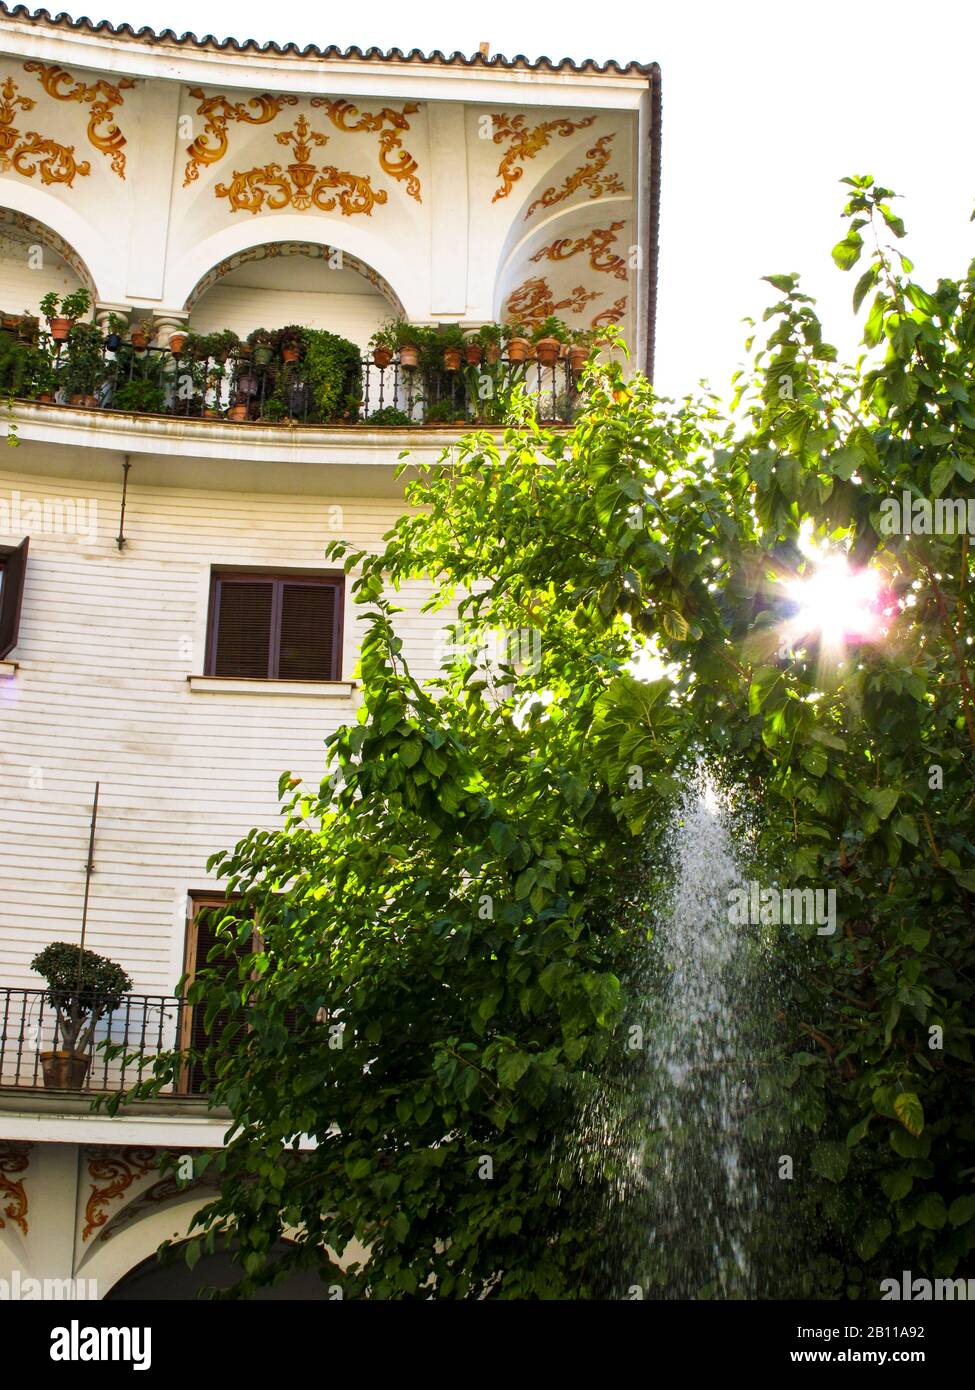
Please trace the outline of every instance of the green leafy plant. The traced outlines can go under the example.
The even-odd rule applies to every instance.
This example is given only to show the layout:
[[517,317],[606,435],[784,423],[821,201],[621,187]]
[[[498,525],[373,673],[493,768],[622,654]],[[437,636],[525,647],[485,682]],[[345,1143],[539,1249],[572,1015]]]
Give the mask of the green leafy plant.
[[358,346],[346,339],[327,330],[305,330],[305,348],[303,370],[311,390],[314,413],[323,421],[357,414],[362,395],[361,355]]
[[82,318],[91,309],[91,297],[87,289],[83,287],[66,295],[62,298],[54,291],[48,292],[40,301],[40,311],[49,320],[60,316],[74,321]]
[[375,331],[369,341],[369,346],[371,350],[382,349],[394,352],[399,345],[397,334],[397,321],[388,321]]
[[570,342],[570,332],[565,322],[554,315],[550,315],[543,319],[531,333],[531,340],[536,343],[543,338],[553,338],[562,343]]
[[47,981],[49,1002],[57,1012],[59,1044],[65,1051],[83,1053],[90,1044],[96,1023],[103,1016],[119,1008],[125,994],[132,989],[132,980],[120,965],[89,950],[58,941],[49,945],[34,957],[30,967]]
[[385,406],[371,413],[367,418],[367,424],[374,426],[409,426],[412,422],[412,418],[407,412],[392,406]]
[[69,331],[66,344],[66,353],[59,371],[59,382],[70,396],[92,396],[105,379],[105,366],[102,335],[97,325],[74,321]]
[[165,403],[165,392],[163,387],[152,379],[143,377],[133,377],[120,385],[114,392],[112,403],[115,409],[136,413],[162,413]]

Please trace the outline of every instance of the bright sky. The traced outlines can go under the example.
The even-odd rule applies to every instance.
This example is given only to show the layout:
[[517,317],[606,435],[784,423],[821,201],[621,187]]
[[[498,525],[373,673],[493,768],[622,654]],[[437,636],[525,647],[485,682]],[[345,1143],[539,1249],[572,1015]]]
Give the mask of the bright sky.
[[800,6],[779,0],[673,0],[668,4],[566,0],[494,0],[482,5],[449,0],[374,0],[358,5],[295,3],[280,7],[250,0],[92,0],[93,18],[265,41],[475,51],[482,40],[506,55],[658,61],[663,73],[663,178],[657,352],[657,389],[680,394],[705,376],[721,388],[742,356],[743,315],[759,316],[773,294],[761,275],[797,270],[819,302],[827,338],[852,355],[858,338],[849,304],[856,275],[834,269],[829,250],[841,236],[842,175],[866,171],[901,194],[916,277],[933,285],[939,275],[960,276],[975,253],[975,227],[969,220],[975,200],[975,112],[970,71],[975,44],[975,7],[967,0],[823,0]]

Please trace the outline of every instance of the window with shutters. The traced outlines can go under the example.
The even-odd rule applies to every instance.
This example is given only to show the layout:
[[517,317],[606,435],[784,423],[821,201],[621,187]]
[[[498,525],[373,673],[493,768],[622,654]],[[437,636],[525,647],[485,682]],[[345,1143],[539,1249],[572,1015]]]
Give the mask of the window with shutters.
[[206,675],[289,681],[338,681],[341,677],[343,578],[334,576],[310,576],[299,573],[281,574],[215,572],[212,581]]
[[26,571],[29,538],[25,538],[18,547],[0,547],[0,660],[5,659],[18,643],[21,607]]

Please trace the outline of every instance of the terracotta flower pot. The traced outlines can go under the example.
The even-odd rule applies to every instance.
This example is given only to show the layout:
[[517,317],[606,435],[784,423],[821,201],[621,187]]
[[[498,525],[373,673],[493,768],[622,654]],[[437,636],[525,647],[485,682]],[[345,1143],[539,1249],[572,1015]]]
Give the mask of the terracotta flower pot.
[[542,337],[535,345],[536,356],[540,366],[549,367],[555,366],[559,359],[561,348],[561,344],[559,340],[553,337]]
[[229,407],[228,414],[228,418],[232,421],[239,422],[246,421],[248,417],[248,405],[244,403],[238,403]]
[[500,359],[501,351],[500,344],[496,343],[488,343],[484,349],[484,360],[486,364],[491,365],[497,364]]
[[400,365],[405,368],[415,368],[418,364],[418,347],[415,345],[402,345],[399,349],[399,355]]
[[483,350],[481,344],[477,342],[468,342],[463,349],[464,360],[467,365],[477,365],[481,362]]
[[297,362],[300,354],[300,349],[298,345],[294,344],[289,344],[282,347],[281,354],[283,362],[288,363],[292,363]]
[[392,360],[393,354],[391,349],[384,347],[378,347],[373,350],[373,361],[376,366],[383,369],[389,366]]
[[42,392],[37,397],[35,402],[45,404],[53,403],[53,395],[48,392]]
[[578,372],[583,369],[588,358],[588,349],[580,345],[573,345],[569,347],[568,360],[570,369],[574,372]]
[[531,345],[528,339],[519,337],[515,337],[510,339],[508,343],[508,357],[511,362],[522,362],[528,359],[530,353]]
[[187,335],[184,333],[174,333],[170,335],[169,344],[170,348],[174,353],[179,354],[183,351]]
[[83,1087],[90,1065],[90,1058],[86,1055],[63,1050],[48,1052],[41,1052],[40,1058],[45,1088],[65,1090],[77,1090]]
[[57,316],[48,320],[51,336],[55,341],[63,341],[67,339],[73,320],[69,318],[61,316]]
[[455,371],[460,368],[462,359],[462,349],[454,347],[453,348],[444,348],[443,355],[444,366],[446,370]]
[[80,393],[70,394],[68,403],[72,406],[76,406],[80,407],[83,403],[84,396]]
[[0,321],[4,330],[9,331],[13,331],[17,329],[19,322],[18,317],[14,315],[4,315]]
[[132,329],[130,336],[130,341],[132,346],[138,350],[144,350],[147,345],[147,335],[145,331],[140,329]]

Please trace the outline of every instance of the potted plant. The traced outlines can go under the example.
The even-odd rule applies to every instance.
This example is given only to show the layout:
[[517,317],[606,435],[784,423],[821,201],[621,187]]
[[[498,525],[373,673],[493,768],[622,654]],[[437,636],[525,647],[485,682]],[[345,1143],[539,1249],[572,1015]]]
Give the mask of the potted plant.
[[403,320],[398,320],[392,326],[392,331],[399,356],[400,367],[411,369],[418,367],[419,357],[419,352],[423,342],[423,330]]
[[71,326],[91,308],[91,299],[87,290],[83,288],[79,289],[61,298],[53,291],[43,297],[40,304],[40,311],[47,318],[52,338],[58,341],[66,341]]
[[264,367],[271,363],[273,355],[272,341],[270,332],[263,328],[257,328],[248,335],[247,342],[251,347],[254,364],[259,367]]
[[134,321],[130,333],[130,340],[132,347],[139,351],[145,350],[153,329],[153,322],[151,316]]
[[208,362],[210,355],[210,335],[204,335],[190,331],[187,335],[184,349],[187,355],[197,362]]
[[501,325],[494,323],[486,323],[478,330],[477,339],[483,350],[483,359],[487,365],[494,365],[500,360],[503,333]]
[[272,342],[282,361],[287,364],[298,362],[303,354],[305,343],[305,335],[303,327],[296,325],[289,325],[275,331],[272,337]]
[[458,325],[448,324],[440,324],[435,331],[435,342],[442,354],[443,366],[448,371],[458,371],[461,365],[465,342],[463,333]]
[[464,339],[463,352],[463,359],[465,364],[471,366],[478,366],[482,359],[484,346],[478,330],[470,334]]
[[571,333],[571,339],[568,349],[568,362],[570,369],[574,372],[582,371],[595,344],[597,334],[591,329],[574,329]]
[[43,950],[31,961],[31,968],[45,979],[49,987],[47,997],[57,1016],[54,1050],[40,1054],[45,1087],[61,1089],[80,1089],[84,1084],[91,1062],[91,1046],[95,1027],[99,1019],[120,1007],[124,996],[132,987],[132,980],[121,966],[89,950],[57,941]]
[[424,424],[453,424],[457,415],[457,408],[451,400],[441,400],[426,409]]
[[71,404],[92,408],[98,404],[96,392],[104,379],[103,339],[97,326],[93,324],[73,322],[67,337],[63,384]]
[[530,330],[523,324],[504,325],[503,334],[506,341],[508,359],[512,362],[523,362],[527,360],[531,351]]
[[5,311],[0,311],[0,326],[6,331],[12,333],[16,331],[19,325],[19,316]]
[[169,338],[169,346],[172,353],[178,356],[182,353],[188,336],[185,330],[181,329],[170,333]]
[[395,321],[384,325],[373,334],[368,345],[372,351],[374,364],[383,370],[390,365],[397,343]]
[[25,310],[21,316],[17,325],[17,332],[19,339],[23,342],[30,344],[36,343],[39,330],[39,319]]
[[569,331],[566,324],[554,315],[549,315],[538,324],[532,335],[536,356],[541,367],[553,367],[557,364],[563,344],[569,342]]
[[115,409],[131,413],[146,414],[163,414],[165,402],[165,392],[163,387],[149,376],[134,376],[116,389],[111,403]]
[[123,317],[114,312],[110,312],[108,318],[106,326],[105,347],[114,354],[120,348],[127,325]]
[[36,402],[46,404],[53,403],[57,382],[56,374],[49,354],[42,345],[32,344],[27,347],[31,354],[31,369],[30,369],[32,393]]
[[412,422],[411,416],[406,412],[394,406],[386,406],[373,412],[368,417],[366,423],[372,426],[409,426]]

